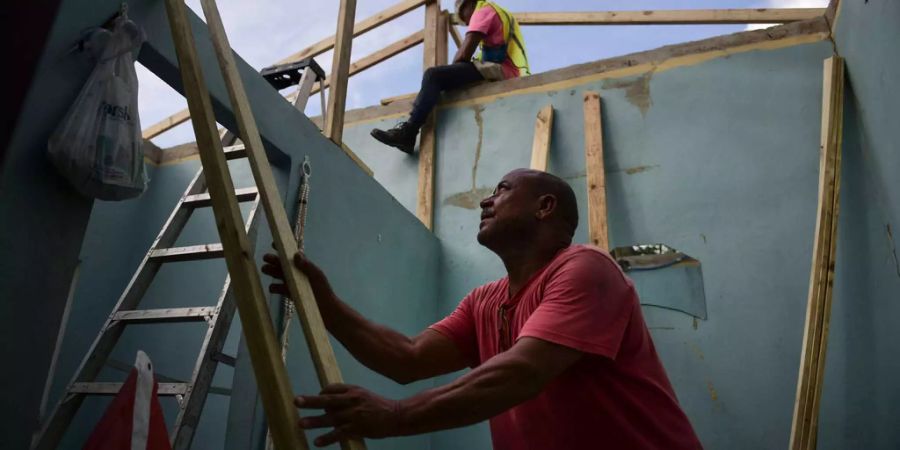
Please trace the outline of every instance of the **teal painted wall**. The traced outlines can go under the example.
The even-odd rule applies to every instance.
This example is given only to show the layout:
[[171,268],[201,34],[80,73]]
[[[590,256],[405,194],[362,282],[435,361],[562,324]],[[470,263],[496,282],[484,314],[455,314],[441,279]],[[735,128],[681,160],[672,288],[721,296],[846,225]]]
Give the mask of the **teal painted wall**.
[[[752,449],[784,447],[788,441],[801,343],[815,218],[821,102],[822,61],[832,53],[831,44],[822,42],[766,51],[754,51],[641,76],[593,82],[558,91],[509,96],[482,105],[441,109],[439,114],[436,190],[436,235],[441,239],[443,280],[438,315],[448,314],[468,291],[482,283],[505,275],[499,259],[475,242],[478,219],[477,203],[506,171],[529,164],[535,114],[551,102],[556,113],[552,137],[550,171],[568,180],[578,195],[583,215],[575,241],[587,241],[586,198],[583,129],[583,92],[589,90],[600,91],[602,99],[611,245],[664,242],[702,261],[709,320],[699,320],[678,312],[645,305],[645,316],[676,392],[706,448]],[[488,448],[488,428],[484,425],[434,434],[433,449]],[[370,128],[393,125],[396,119],[354,125],[347,144],[369,161],[388,151],[367,137]],[[413,201],[409,190],[415,171],[383,178],[376,175],[403,204]],[[822,442],[822,448],[844,448]],[[845,350],[835,346],[832,355]]]
[[[237,62],[289,215],[294,215],[300,162],[308,156],[313,166],[311,205],[307,233],[306,253],[331,275],[333,284],[345,300],[370,317],[411,333],[425,327],[436,314],[438,240],[369,176],[363,173],[337,146],[325,139],[312,123],[288,103],[242,60]],[[65,263],[74,269],[81,248],[80,277],[50,402],[55,401],[168,214],[196,171],[198,161],[193,160],[151,169],[151,186],[141,199],[118,203],[99,203],[88,225],[89,201],[86,206],[80,232],[72,223],[74,238],[68,244]],[[230,388],[243,403],[230,406],[226,397],[211,395],[193,448],[248,448],[239,442],[250,433],[252,446],[260,444],[261,411],[254,409],[255,386],[246,363],[247,355],[239,353],[238,369],[221,368],[213,385]],[[189,375],[203,331],[186,325],[161,325],[153,331],[138,328],[127,330],[113,357],[129,365],[137,348],[147,350],[160,373],[181,379]],[[213,303],[224,278],[224,265],[218,261],[178,264],[162,268],[141,307],[157,307]],[[148,38],[138,60],[178,91],[182,88],[162,1],[130,2],[129,16],[145,28]],[[234,119],[203,21],[189,11],[199,54],[219,122],[234,129]],[[335,341],[335,349],[347,383],[362,384],[388,396],[408,396],[430,383],[399,387],[355,363]],[[99,23],[118,8],[118,3],[107,2],[86,8],[83,0],[70,0],[63,6],[64,28],[73,32],[59,43],[70,45],[81,29]],[[301,338],[294,334],[289,367],[297,392],[317,392],[319,388]],[[192,218],[177,246],[217,241],[209,211]],[[101,399],[84,408],[62,448],[78,448],[105,405]],[[428,448],[429,436],[372,442],[370,448]],[[32,423],[3,436],[17,444],[9,448],[23,448],[30,436]],[[48,342],[46,365],[58,325],[46,325],[39,328],[40,338]],[[257,258],[267,249],[272,239],[261,225],[257,243]],[[21,316],[3,315],[4,323],[26,336]],[[41,372],[34,370],[37,398],[27,405],[36,413],[43,381]],[[248,185],[247,170],[234,161],[236,186]],[[225,350],[233,354],[239,345],[235,327]],[[53,316],[60,321],[66,290]],[[101,379],[113,379],[123,375],[107,370]],[[74,97],[80,84],[65,85]],[[49,263],[30,268],[31,274]],[[79,12],[89,9],[94,15]]]
[[900,240],[900,193],[897,188],[900,170],[900,130],[897,126],[900,98],[897,82],[900,78],[900,60],[897,56],[896,43],[900,41],[900,3],[891,0],[845,1],[841,3],[834,35],[837,52],[846,59],[845,118],[839,234],[834,299],[818,441],[832,448],[858,448],[891,449],[900,448],[900,431],[896,420],[900,415],[900,390],[895,382],[900,378],[900,336],[895,321],[900,315],[900,266],[898,248]]

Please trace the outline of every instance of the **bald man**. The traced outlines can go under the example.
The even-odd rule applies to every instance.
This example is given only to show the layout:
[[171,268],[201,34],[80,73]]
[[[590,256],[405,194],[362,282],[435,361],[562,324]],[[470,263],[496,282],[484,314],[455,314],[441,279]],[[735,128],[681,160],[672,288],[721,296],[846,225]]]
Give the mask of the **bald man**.
[[[401,400],[387,399],[355,385],[331,385],[315,396],[298,396],[294,403],[301,409],[323,409],[325,414],[301,418],[300,427],[332,429],[314,441],[320,447],[347,437],[374,438],[417,434],[464,426],[489,420],[495,450],[646,449],[695,449],[702,448],[672,389],[644,321],[635,288],[608,253],[597,248],[570,244],[578,223],[577,203],[571,187],[559,178],[543,172],[521,169],[507,173],[483,202],[477,241],[500,257],[508,276],[472,290],[451,314],[413,338],[367,320],[337,297],[322,271],[298,253],[294,262],[309,278],[327,328],[363,365],[402,384],[470,368],[468,372],[450,383]],[[279,279],[283,276],[276,255],[266,255],[263,271]],[[270,291],[285,294],[284,284],[272,284]]]

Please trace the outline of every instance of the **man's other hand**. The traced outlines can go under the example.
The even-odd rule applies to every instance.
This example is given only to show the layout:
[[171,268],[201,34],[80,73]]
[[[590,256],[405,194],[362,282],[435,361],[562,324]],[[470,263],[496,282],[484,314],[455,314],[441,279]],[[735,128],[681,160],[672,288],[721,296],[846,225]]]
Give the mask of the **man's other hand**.
[[[312,289],[317,301],[329,300],[333,298],[334,294],[326,276],[322,270],[310,261],[300,252],[294,255],[293,262],[296,267],[308,277]],[[278,255],[269,253],[264,255],[263,260],[262,272],[280,281],[269,285],[269,292],[285,296],[289,296],[289,292],[284,282],[284,272]]]
[[318,396],[296,396],[295,405],[302,409],[321,409],[325,411],[324,415],[303,417],[298,424],[302,429],[332,428],[332,430],[318,437],[314,443],[321,447],[349,438],[381,438],[403,434],[400,407],[400,402],[381,397],[361,387],[343,384],[328,385]]

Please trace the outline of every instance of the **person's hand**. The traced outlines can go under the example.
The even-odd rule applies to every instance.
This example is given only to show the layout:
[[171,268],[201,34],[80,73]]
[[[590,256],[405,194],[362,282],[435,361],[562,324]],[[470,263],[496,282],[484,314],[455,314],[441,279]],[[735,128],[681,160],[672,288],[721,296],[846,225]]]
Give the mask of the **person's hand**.
[[[322,270],[310,261],[300,252],[297,252],[293,258],[293,262],[296,267],[308,277],[313,293],[318,301],[330,299],[334,296],[333,292],[326,276]],[[289,296],[289,292],[284,282],[284,272],[278,255],[269,253],[264,255],[263,260],[262,272],[280,281],[269,285],[269,292],[285,296]]]
[[298,424],[303,429],[334,428],[318,438],[314,441],[316,446],[325,446],[349,438],[379,438],[402,435],[402,421],[399,402],[381,397],[361,387],[343,384],[328,385],[318,396],[297,396],[294,403],[300,409],[323,409],[325,414],[317,416],[303,417]]

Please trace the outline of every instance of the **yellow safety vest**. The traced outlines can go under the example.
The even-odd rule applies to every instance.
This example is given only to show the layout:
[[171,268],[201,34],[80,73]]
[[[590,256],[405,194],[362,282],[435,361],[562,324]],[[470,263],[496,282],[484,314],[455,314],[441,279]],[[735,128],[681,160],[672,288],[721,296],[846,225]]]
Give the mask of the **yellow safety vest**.
[[[519,68],[520,76],[525,76],[531,74],[526,53],[524,42],[519,26],[513,15],[493,2],[484,0],[481,0],[476,3],[475,11],[485,7],[490,7],[494,9],[500,18],[503,28],[504,45],[503,47],[485,48],[483,41],[479,46],[479,52],[475,57],[476,60],[502,63],[491,58],[491,52],[503,51],[504,46],[506,54],[517,68]],[[485,59],[485,53],[488,53],[488,59]]]

